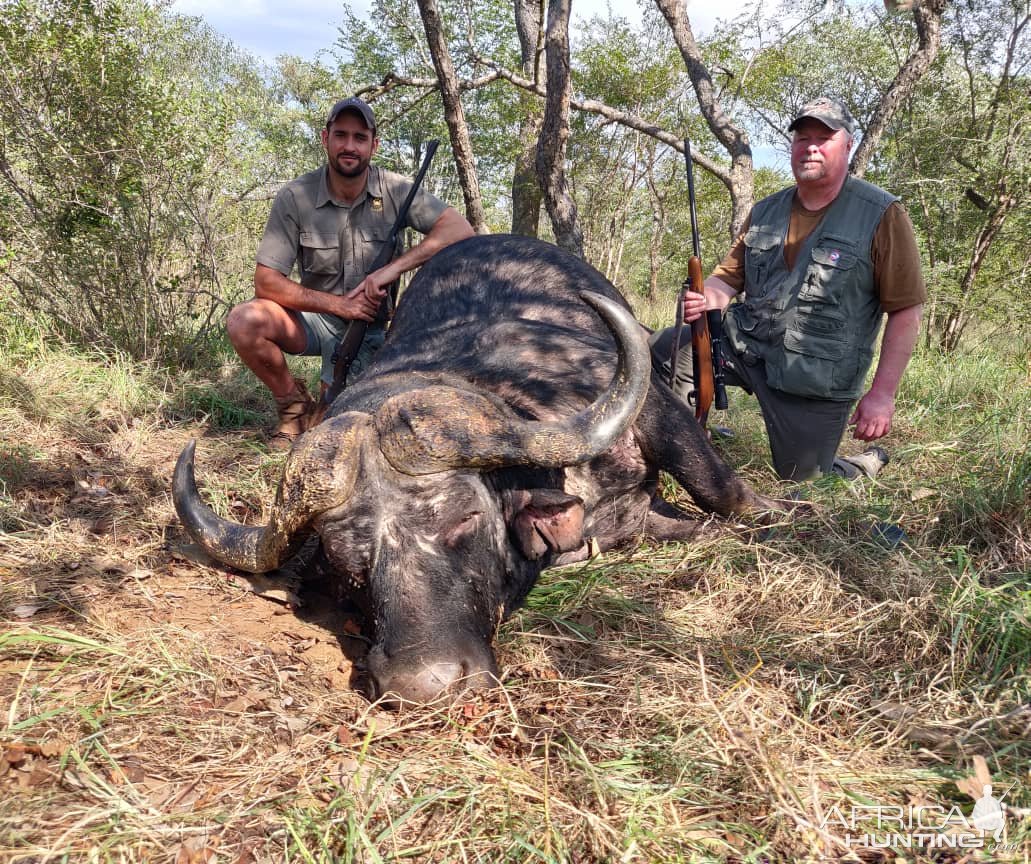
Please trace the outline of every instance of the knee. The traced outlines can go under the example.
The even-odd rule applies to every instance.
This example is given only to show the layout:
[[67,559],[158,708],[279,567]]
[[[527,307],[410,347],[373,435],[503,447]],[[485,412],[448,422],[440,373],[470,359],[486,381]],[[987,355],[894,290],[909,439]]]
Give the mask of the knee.
[[232,344],[237,346],[249,344],[264,335],[268,329],[271,320],[270,316],[264,306],[264,301],[254,299],[234,306],[230,311],[226,320],[226,331]]
[[672,348],[673,333],[675,328],[671,327],[655,331],[649,335],[649,345],[654,356],[664,356],[666,360]]

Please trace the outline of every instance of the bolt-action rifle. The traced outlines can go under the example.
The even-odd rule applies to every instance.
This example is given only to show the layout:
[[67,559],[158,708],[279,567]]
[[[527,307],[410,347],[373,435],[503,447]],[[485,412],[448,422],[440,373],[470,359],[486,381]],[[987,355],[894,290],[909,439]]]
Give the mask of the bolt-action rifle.
[[[720,310],[707,310],[705,314],[691,322],[694,388],[687,397],[695,409],[695,415],[702,428],[706,426],[710,409],[714,401],[716,409],[723,410],[728,407],[722,356],[722,314]],[[704,282],[702,270],[690,141],[685,138],[685,147],[693,252],[688,264],[688,273],[678,297],[670,365],[670,387],[675,387],[681,333],[683,326],[683,304],[687,290],[704,295]]]
[[[323,394],[313,414],[309,426],[317,425],[322,419],[327,409],[345,386],[348,371],[359,351],[368,328],[368,322],[356,319],[348,322],[347,327],[332,356],[334,367],[333,381]],[[367,272],[366,276],[386,266],[393,258],[400,232],[404,229],[410,207],[439,145],[439,140],[432,140],[427,143],[425,156],[411,188],[401,206],[386,241]],[[393,302],[394,298],[388,293],[383,302]]]

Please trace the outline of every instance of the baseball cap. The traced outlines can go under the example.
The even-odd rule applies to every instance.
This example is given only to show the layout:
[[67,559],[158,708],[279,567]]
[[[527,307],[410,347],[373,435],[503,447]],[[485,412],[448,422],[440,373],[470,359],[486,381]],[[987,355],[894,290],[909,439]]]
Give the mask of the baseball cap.
[[848,109],[841,100],[825,96],[821,96],[809,102],[801,108],[789,126],[787,131],[793,131],[802,119],[809,118],[815,119],[832,129],[839,130],[844,130],[850,135],[854,135],[856,127],[855,121]]
[[358,114],[364,121],[368,129],[375,133],[376,129],[376,123],[371,107],[364,101],[356,97],[350,97],[337,101],[330,111],[327,120],[327,127],[332,125],[335,120],[345,111],[352,111]]

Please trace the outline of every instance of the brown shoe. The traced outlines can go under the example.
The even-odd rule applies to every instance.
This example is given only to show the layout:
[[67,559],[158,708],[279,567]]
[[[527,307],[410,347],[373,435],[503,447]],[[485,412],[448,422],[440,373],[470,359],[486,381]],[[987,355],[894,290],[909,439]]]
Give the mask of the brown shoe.
[[872,446],[859,455],[845,457],[838,457],[833,460],[832,471],[850,481],[861,475],[870,478],[876,477],[882,467],[889,463],[889,453],[879,446]]
[[314,403],[303,380],[295,377],[293,391],[282,397],[275,397],[279,424],[268,440],[268,448],[275,450],[288,450],[296,439],[308,428],[308,417]]

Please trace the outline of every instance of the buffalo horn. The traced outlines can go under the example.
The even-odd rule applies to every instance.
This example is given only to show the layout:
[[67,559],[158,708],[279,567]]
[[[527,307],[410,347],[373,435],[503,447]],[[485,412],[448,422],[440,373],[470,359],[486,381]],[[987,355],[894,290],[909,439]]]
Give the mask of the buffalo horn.
[[178,459],[173,476],[173,500],[179,517],[189,534],[212,557],[239,570],[260,574],[275,569],[287,558],[300,531],[319,513],[344,503],[353,491],[360,458],[361,442],[369,430],[368,415],[347,413],[326,421],[301,437],[287,457],[268,526],[246,526],[219,517],[201,498],[196,485],[194,470],[195,439],[189,442]]

